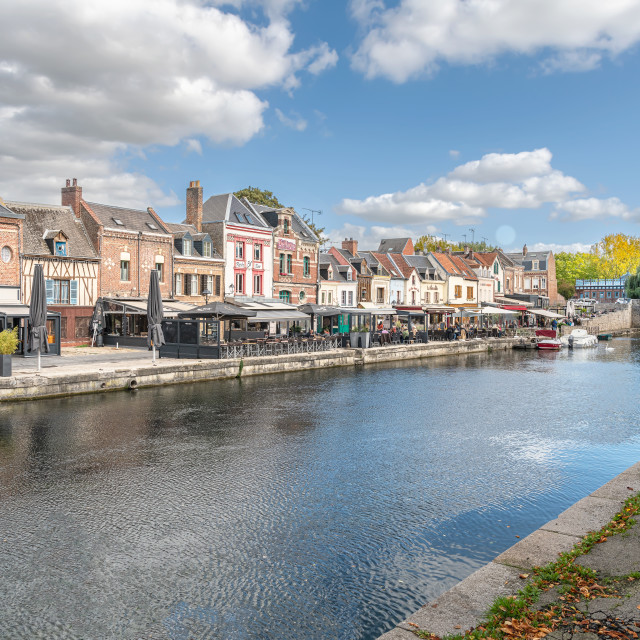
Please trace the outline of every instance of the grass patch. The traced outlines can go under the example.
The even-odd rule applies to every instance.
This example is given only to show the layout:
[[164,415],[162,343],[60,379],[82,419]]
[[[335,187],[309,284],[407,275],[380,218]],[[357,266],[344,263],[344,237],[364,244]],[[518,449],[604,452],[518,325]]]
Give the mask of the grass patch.
[[[640,572],[634,572],[618,578],[597,582],[597,573],[592,569],[575,564],[575,559],[588,553],[596,545],[605,542],[609,537],[627,532],[636,522],[635,517],[640,514],[640,492],[626,500],[621,510],[599,532],[590,532],[569,551],[561,554],[557,560],[542,567],[534,567],[532,579],[514,596],[499,597],[489,609],[484,621],[474,629],[442,638],[418,627],[413,632],[416,636],[428,640],[501,640],[505,638],[512,640],[538,640],[563,624],[573,620],[576,611],[574,603],[599,597],[612,597],[616,595],[616,584],[640,580]],[[540,611],[532,608],[542,593],[557,586],[560,602]]]

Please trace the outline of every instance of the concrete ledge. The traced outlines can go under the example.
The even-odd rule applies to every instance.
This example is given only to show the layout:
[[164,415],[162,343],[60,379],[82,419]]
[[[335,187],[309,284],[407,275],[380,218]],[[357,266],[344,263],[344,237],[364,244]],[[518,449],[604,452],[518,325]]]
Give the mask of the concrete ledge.
[[[97,364],[72,368],[63,366],[45,369],[39,373],[23,373],[7,378],[0,378],[0,402],[12,401],[129,389],[133,386],[137,388],[232,378],[238,376],[241,360],[192,360],[160,359],[154,364],[147,358],[120,364],[101,367]],[[419,359],[430,357],[487,352],[491,349],[510,349],[517,340],[512,338],[473,340],[447,343],[435,342],[426,344],[387,346],[368,349],[338,349],[334,351],[249,358],[243,360],[242,377],[334,367],[340,367]]]
[[635,492],[640,491],[640,461],[591,494],[563,512],[559,516],[508,549],[487,565],[471,575],[408,618],[395,628],[381,636],[379,640],[408,640],[416,636],[411,632],[417,628],[408,623],[417,624],[420,629],[441,636],[460,633],[478,625],[497,597],[516,594],[525,584],[518,576],[523,571],[529,572],[534,566],[540,566],[555,561],[560,553],[569,551],[587,532],[601,529],[620,509],[622,503],[633,493],[628,487],[632,487]]

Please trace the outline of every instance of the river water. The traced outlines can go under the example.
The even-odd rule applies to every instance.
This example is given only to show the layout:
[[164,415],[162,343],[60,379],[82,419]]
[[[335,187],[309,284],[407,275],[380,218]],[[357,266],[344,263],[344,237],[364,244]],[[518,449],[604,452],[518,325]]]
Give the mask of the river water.
[[560,353],[502,352],[387,366],[316,371],[0,406],[0,638],[157,639],[371,640],[578,500],[640,459],[640,340],[621,338],[592,350]]

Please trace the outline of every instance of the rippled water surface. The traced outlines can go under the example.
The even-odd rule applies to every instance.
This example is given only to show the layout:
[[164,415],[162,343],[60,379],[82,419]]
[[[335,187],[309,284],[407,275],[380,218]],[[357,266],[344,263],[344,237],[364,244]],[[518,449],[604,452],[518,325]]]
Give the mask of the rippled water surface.
[[618,339],[595,350],[550,354],[503,352],[404,365],[299,373],[14,405],[0,407],[0,638],[11,638],[296,639],[373,639],[545,522],[640,459],[640,340]]

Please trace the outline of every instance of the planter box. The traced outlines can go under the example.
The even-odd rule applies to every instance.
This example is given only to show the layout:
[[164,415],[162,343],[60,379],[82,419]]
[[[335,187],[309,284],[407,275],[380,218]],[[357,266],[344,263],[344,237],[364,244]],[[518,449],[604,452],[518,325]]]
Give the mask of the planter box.
[[1,377],[12,377],[12,355],[0,354]]
[[350,344],[352,348],[370,348],[370,332],[350,332]]

